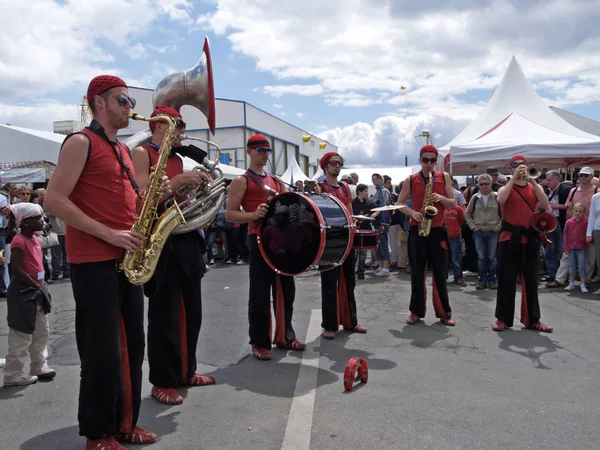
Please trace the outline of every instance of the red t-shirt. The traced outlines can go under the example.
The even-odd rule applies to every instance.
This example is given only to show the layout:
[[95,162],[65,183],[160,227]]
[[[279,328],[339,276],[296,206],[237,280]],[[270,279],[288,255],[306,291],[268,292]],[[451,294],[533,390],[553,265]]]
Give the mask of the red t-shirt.
[[[529,183],[525,186],[519,186],[515,184],[507,200],[502,206],[502,211],[503,221],[515,226],[521,226],[527,229],[531,228],[531,220],[537,204],[537,199],[533,185]],[[503,231],[500,234],[499,242],[510,240],[511,232]],[[521,233],[521,244],[527,243],[528,239],[526,235]]]
[[28,238],[19,233],[20,234],[15,235],[11,242],[11,250],[18,248],[22,250],[23,256],[22,258],[24,271],[35,281],[39,281],[44,279],[44,272],[41,245],[36,237]]
[[444,218],[448,233],[448,238],[455,238],[460,237],[461,229],[462,224],[464,224],[465,220],[464,212],[462,207],[457,205],[455,208],[445,209]]
[[[87,128],[81,131],[91,140],[91,150],[87,161],[80,176],[69,197],[72,202],[89,217],[114,230],[130,230],[136,219],[136,202],[137,198],[125,170],[118,159],[121,157],[130,170],[131,176],[135,179],[135,173],[128,148],[123,144],[119,143],[120,155],[118,155],[110,144],[90,129]],[[66,240],[68,263],[85,263],[105,261],[122,258],[125,252],[123,248],[114,246],[99,238],[67,225]]]

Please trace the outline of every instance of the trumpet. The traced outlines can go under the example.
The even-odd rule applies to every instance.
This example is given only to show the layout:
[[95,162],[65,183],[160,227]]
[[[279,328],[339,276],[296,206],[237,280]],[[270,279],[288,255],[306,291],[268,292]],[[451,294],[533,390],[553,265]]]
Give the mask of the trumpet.
[[534,164],[531,164],[527,166],[527,177],[524,179],[538,179],[542,172],[540,167]]

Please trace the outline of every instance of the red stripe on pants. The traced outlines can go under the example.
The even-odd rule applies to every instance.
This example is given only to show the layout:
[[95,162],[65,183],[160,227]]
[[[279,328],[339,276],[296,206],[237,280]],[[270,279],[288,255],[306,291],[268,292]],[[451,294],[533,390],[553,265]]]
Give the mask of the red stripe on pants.
[[120,321],[120,339],[121,359],[122,375],[124,394],[124,405],[123,418],[121,422],[120,429],[120,433],[131,433],[133,430],[133,406],[131,380],[128,345],[125,324],[121,314]]
[[437,318],[446,319],[447,319],[447,315],[442,306],[434,277],[432,275],[432,282],[433,292],[432,290],[433,303],[435,314]]
[[521,272],[522,288],[521,311],[521,323],[527,327],[528,325],[529,327],[529,317],[527,304],[527,300],[526,285],[525,278]]

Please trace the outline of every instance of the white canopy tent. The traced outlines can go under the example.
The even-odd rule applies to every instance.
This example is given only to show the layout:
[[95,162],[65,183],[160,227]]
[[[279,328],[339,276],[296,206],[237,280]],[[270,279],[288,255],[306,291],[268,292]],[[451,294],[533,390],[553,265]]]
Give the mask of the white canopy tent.
[[47,161],[51,163],[57,164],[60,148],[66,136],[60,134],[0,124],[0,163],[7,163],[37,161]]
[[[391,177],[393,186],[395,186],[406,179],[410,175],[413,173],[413,166],[407,167],[371,167],[349,168],[343,168],[340,173],[340,177],[354,173],[358,175],[359,179],[358,183],[368,185],[370,194],[375,194],[375,188],[371,180],[373,174],[377,173],[382,176],[387,175]],[[312,179],[317,180],[324,175],[323,170],[319,168]],[[415,166],[417,171],[419,170],[419,166]]]
[[304,173],[298,164],[296,159],[292,159],[287,169],[284,174],[279,177],[286,183],[290,185],[294,185],[298,180],[303,181],[311,179],[306,175]]
[[440,149],[441,159],[449,153],[452,174],[482,173],[489,166],[503,167],[513,155],[522,154],[530,161],[546,168],[565,167],[573,165],[581,166],[600,159],[600,139],[575,127],[560,117],[541,99],[527,80],[514,55],[500,84],[480,115],[449,143]]
[[[246,170],[224,164],[219,164],[218,168],[222,171],[225,178],[231,180],[238,176],[238,175],[242,175]],[[184,171],[190,171],[199,165],[196,161],[190,158],[184,157],[183,158]]]

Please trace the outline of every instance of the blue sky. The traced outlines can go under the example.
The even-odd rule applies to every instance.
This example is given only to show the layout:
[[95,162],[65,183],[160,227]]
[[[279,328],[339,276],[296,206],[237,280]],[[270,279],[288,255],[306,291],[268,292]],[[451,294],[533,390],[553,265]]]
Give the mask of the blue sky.
[[4,5],[0,26],[0,122],[50,131],[54,120],[77,118],[77,105],[92,76],[102,73],[117,73],[132,85],[153,88],[167,74],[192,67],[200,56],[205,35],[211,42],[216,96],[248,102],[339,145],[340,151],[360,163],[402,165],[403,161],[390,161],[387,155],[398,152],[413,157],[423,140],[414,137],[424,129],[430,129],[438,146],[448,142],[477,115],[500,80],[514,54],[539,94],[551,104],[600,121],[600,57],[597,51],[600,35],[596,28],[600,20],[600,1],[488,1],[475,4],[463,0],[431,1],[387,0],[305,1],[275,0],[137,0],[73,1],[32,0]]

